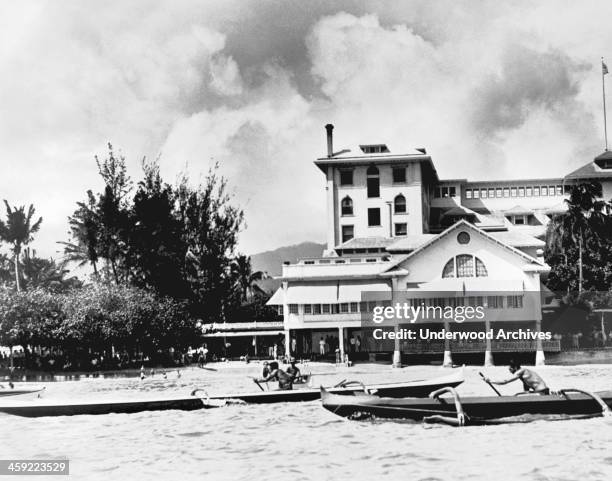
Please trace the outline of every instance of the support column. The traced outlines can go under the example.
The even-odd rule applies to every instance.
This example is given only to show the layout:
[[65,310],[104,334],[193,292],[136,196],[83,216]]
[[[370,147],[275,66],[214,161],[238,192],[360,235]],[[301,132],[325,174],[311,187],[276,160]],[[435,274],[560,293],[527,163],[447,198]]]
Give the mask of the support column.
[[344,328],[339,326],[338,330],[339,334],[338,341],[339,339],[338,345],[339,343],[340,357],[340,363],[342,364],[344,361],[345,350],[344,347]]
[[257,347],[257,336],[255,335],[254,334],[252,343],[253,342],[254,351],[254,355],[256,358],[258,354]]
[[291,355],[290,352],[290,330],[286,330],[284,331],[285,349],[285,355],[287,359],[288,360]]
[[[545,365],[545,358],[542,341],[539,337],[536,340],[536,347],[535,366],[541,366]],[[536,319],[536,333],[540,334],[541,328],[541,319]]]
[[[395,320],[394,332],[395,330],[394,349],[392,366],[395,368],[402,368],[401,357],[401,347],[400,340],[398,337],[400,327],[398,317]],[[400,302],[399,299],[398,278],[394,276],[391,280],[391,292],[392,306],[396,306]]]
[[[444,343],[444,348],[443,367],[452,367],[453,363],[450,346],[450,340],[445,338]],[[450,332],[450,324],[448,320],[444,320],[444,328],[446,332]]]
[[[484,363],[484,367],[491,367],[495,365],[492,353],[492,343],[491,339],[487,336],[486,339],[486,345]],[[491,323],[487,318],[485,321],[485,333],[487,334],[491,328]]]

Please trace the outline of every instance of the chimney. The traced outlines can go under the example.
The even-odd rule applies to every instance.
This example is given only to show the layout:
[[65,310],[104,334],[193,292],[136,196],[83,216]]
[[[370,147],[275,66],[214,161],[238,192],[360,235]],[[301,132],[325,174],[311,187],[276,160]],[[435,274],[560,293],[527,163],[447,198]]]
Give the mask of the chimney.
[[334,126],[331,124],[326,124],[325,128],[327,132],[327,155],[330,159],[333,155],[333,132]]

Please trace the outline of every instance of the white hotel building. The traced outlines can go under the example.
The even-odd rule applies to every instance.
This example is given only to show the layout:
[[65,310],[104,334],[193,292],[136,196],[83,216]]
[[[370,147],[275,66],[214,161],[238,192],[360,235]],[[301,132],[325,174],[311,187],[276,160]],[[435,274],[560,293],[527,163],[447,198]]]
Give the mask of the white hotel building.
[[612,198],[612,152],[605,152],[581,168],[562,178],[488,181],[469,181],[465,179],[440,179],[431,158],[424,149],[402,154],[392,153],[385,144],[367,145],[334,153],[332,125],[327,125],[327,155],[314,161],[326,179],[327,219],[327,248],[321,258],[300,260],[294,264],[285,263],[282,269],[281,286],[268,302],[282,315],[285,349],[298,357],[319,352],[321,339],[335,339],[341,353],[389,357],[397,365],[415,355],[439,356],[445,365],[452,364],[452,356],[482,353],[485,364],[492,364],[497,352],[532,352],[538,365],[544,362],[544,351],[559,351],[559,340],[509,342],[490,340],[479,342],[442,341],[437,343],[400,340],[383,342],[374,339],[371,320],[373,306],[401,303],[447,305],[482,305],[485,309],[485,319],[461,324],[437,319],[421,319],[411,325],[399,319],[383,325],[392,329],[426,327],[451,330],[518,329],[540,331],[543,305],[549,292],[544,286],[549,269],[543,258],[545,228],[552,215],[563,212],[569,187],[576,182],[594,179],[602,183],[605,198]]

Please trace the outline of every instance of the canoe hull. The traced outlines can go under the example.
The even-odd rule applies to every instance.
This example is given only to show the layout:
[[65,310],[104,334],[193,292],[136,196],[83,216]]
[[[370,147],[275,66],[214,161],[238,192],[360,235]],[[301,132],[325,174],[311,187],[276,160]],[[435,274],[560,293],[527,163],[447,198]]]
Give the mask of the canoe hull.
[[69,416],[78,415],[98,415],[116,413],[136,413],[146,411],[182,410],[187,411],[216,407],[212,405],[207,405],[200,399],[196,397],[186,397],[186,398],[151,400],[123,401],[91,403],[36,403],[38,402],[4,404],[0,405],[0,412],[25,417]]
[[[499,419],[526,416],[591,416],[601,414],[603,408],[592,398],[583,394],[571,394],[566,396],[556,395],[540,395],[485,397],[468,397],[460,399],[466,416],[475,423]],[[431,416],[444,416],[452,418],[457,413],[452,397],[443,397],[439,399],[422,398],[393,399],[362,395],[348,398],[323,391],[322,396],[323,407],[336,415],[355,420],[372,418],[391,419],[402,419],[419,421]],[[612,408],[612,390],[597,393],[610,408]]]
[[36,389],[4,389],[0,390],[0,399],[11,399],[9,400],[17,399],[21,400],[30,399],[41,398],[46,388],[38,388]]
[[[465,381],[462,371],[459,374],[426,380],[415,381],[400,383],[394,383],[367,385],[367,389],[376,391],[377,396],[393,398],[414,397],[425,397],[432,391],[445,387],[456,387]],[[317,400],[321,398],[321,388],[301,388],[287,391],[265,391],[257,393],[235,394],[215,396],[211,396],[210,399],[217,400],[237,400],[251,404],[262,404],[282,402],[301,402]],[[347,396],[354,396],[364,392],[362,387],[351,386],[344,388],[327,388],[328,392],[338,395]]]

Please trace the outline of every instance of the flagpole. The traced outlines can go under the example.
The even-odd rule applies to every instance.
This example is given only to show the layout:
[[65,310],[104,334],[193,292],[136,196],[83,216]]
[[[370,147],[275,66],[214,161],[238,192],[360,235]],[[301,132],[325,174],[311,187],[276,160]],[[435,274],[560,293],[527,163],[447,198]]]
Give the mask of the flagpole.
[[604,63],[603,57],[601,58],[602,64],[602,87],[603,103],[604,125],[605,147],[605,151],[608,151],[607,127],[606,105],[605,86],[605,75],[607,72],[607,67]]

